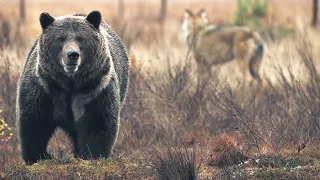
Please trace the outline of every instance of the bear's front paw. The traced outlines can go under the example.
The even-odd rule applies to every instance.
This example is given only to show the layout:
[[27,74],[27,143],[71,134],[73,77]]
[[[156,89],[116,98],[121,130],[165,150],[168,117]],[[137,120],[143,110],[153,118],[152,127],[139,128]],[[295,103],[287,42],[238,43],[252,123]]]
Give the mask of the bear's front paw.
[[41,154],[37,157],[35,158],[24,158],[25,160],[25,164],[28,165],[33,165],[33,164],[38,162],[38,161],[50,159],[53,159],[53,156],[50,154],[46,152]]

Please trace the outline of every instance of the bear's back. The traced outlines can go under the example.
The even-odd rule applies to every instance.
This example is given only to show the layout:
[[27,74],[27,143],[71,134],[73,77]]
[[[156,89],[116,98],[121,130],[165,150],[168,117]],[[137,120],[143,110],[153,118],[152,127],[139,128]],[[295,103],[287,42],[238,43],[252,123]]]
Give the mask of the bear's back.
[[122,103],[124,99],[126,94],[126,90],[128,85],[129,71],[129,62],[126,50],[125,50],[124,46],[119,37],[115,32],[110,26],[103,22],[102,23],[102,27],[105,28],[109,36],[107,36],[109,49],[111,54],[115,69],[116,73],[118,77],[120,88],[120,93],[121,101]]

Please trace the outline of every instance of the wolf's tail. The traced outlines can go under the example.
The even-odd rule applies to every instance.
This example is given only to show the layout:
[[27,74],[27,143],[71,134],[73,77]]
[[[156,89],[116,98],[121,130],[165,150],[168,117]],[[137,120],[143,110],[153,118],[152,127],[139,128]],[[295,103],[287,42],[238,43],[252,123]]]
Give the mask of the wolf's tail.
[[261,80],[258,72],[259,72],[260,65],[262,61],[264,52],[264,45],[262,40],[259,34],[255,32],[252,32],[252,36],[254,40],[256,46],[252,56],[249,62],[249,67],[251,75],[256,79],[260,81]]

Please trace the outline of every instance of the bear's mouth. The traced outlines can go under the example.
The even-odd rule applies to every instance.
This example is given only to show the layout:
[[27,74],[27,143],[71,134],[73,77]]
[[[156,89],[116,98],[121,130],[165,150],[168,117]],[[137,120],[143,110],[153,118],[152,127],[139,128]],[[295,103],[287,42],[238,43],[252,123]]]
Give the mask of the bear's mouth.
[[64,68],[65,71],[69,73],[75,73],[78,69],[78,65],[66,65]]

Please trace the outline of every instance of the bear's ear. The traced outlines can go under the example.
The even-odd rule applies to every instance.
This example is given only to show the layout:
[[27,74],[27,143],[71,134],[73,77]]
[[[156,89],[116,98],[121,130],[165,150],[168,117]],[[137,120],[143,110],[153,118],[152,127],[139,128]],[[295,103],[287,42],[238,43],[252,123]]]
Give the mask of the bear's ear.
[[98,11],[93,11],[87,15],[86,20],[90,23],[97,29],[98,29],[102,20],[101,13]]
[[40,18],[40,23],[43,31],[49,27],[47,26],[50,26],[54,21],[55,20],[54,17],[53,17],[49,14],[50,13],[45,12],[41,13]]

